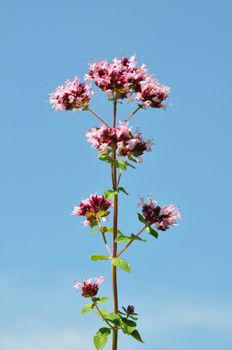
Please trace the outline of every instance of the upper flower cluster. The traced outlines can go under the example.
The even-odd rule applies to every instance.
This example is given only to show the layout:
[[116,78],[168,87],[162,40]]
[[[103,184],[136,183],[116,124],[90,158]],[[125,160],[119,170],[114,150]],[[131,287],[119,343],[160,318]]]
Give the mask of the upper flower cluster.
[[83,283],[79,282],[75,282],[74,287],[76,290],[81,289],[81,294],[82,296],[87,298],[96,296],[98,292],[100,284],[104,281],[104,277],[102,276],[98,277],[85,279]]
[[80,205],[76,207],[74,207],[72,214],[78,216],[85,216],[86,220],[83,222],[85,226],[93,226],[97,223],[101,216],[104,220],[106,220],[108,215],[109,215],[109,211],[108,210],[112,203],[103,196],[100,196],[96,194],[95,195],[91,194],[89,198],[86,199],[81,201]]
[[122,123],[116,128],[107,128],[103,126],[99,128],[92,128],[86,133],[87,141],[91,143],[93,147],[99,150],[106,150],[110,147],[116,147],[119,156],[126,156],[129,158],[132,156],[139,158],[146,150],[148,152],[152,150],[153,141],[149,139],[145,140],[143,139],[140,130],[133,133],[127,123]]
[[50,98],[49,101],[55,111],[62,110],[71,110],[86,109],[90,101],[91,89],[89,84],[81,83],[77,77],[73,81],[67,80],[66,81],[64,86],[58,86],[54,92],[50,94]]
[[[96,86],[97,86],[106,93],[109,98],[113,98],[122,99],[126,98],[130,100],[136,99],[142,108],[149,108],[147,107],[158,108],[165,107],[162,102],[167,99],[169,90],[168,86],[162,86],[156,79],[149,75],[145,65],[138,66],[134,56],[129,57],[131,58],[123,57],[120,59],[115,58],[111,63],[104,60],[90,64],[89,67],[89,73],[86,75],[86,79],[90,81],[94,81]],[[135,98],[132,96],[135,92]]]
[[170,226],[174,226],[176,225],[176,221],[181,218],[180,212],[179,211],[173,204],[167,205],[161,206],[163,207],[158,206],[156,200],[155,202],[152,198],[148,198],[148,203],[145,203],[144,199],[142,198],[141,197],[139,205],[142,209],[142,212],[145,219],[149,225],[154,224],[159,230],[166,231]]

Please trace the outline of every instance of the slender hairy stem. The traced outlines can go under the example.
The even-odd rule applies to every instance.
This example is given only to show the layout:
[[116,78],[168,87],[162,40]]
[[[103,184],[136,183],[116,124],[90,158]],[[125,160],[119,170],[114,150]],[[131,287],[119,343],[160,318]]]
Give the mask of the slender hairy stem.
[[91,113],[98,119],[106,126],[109,128],[110,127],[108,123],[106,122],[96,113],[95,113],[88,105],[87,110]]
[[110,255],[111,257],[112,255],[112,253],[110,248],[107,242],[106,237],[104,232],[102,232],[103,242],[104,240],[105,246]]
[[105,320],[104,316],[96,303],[94,303],[94,305],[102,318],[105,323],[112,329],[114,329],[114,327],[106,320]]
[[126,249],[132,244],[135,239],[136,241],[137,236],[138,238],[140,234],[144,231],[147,226],[146,224],[134,237],[130,240],[127,244],[117,255],[118,258],[123,252],[125,252]]
[[[118,215],[118,196],[116,193],[114,196],[114,203],[113,224],[113,257],[117,257],[117,242],[115,242],[115,241],[117,237]],[[114,312],[118,314],[118,300],[117,279],[117,269],[115,265],[112,265],[112,284],[113,292],[114,308]],[[116,191],[117,189],[117,171],[115,163],[116,157],[116,147],[114,147],[112,151],[112,157],[113,161],[112,166],[112,185],[114,190]],[[118,329],[114,327],[113,331],[112,346],[112,350],[117,350],[118,346],[117,347],[118,341]],[[115,129],[116,125],[117,105],[117,98],[115,95],[114,102],[113,122],[113,126]]]
[[143,107],[139,105],[136,110],[129,115],[124,121],[124,122],[128,122],[128,121]]
[[98,226],[100,231],[101,231],[104,243],[106,248],[110,255],[111,257],[112,255],[112,253],[107,241],[105,234],[105,233],[102,226],[101,225],[100,220],[101,219],[97,218]]
[[121,177],[122,175],[123,170],[121,168],[120,170],[117,182],[117,188],[119,186]]

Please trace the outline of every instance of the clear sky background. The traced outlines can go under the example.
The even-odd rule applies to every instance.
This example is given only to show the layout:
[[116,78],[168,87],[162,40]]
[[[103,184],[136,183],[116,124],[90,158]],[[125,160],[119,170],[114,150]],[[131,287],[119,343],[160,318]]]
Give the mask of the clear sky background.
[[[121,182],[130,193],[130,197],[121,199],[120,226],[124,232],[135,232],[140,227],[136,217],[138,196],[152,194],[161,204],[173,202],[180,207],[183,218],[179,226],[161,234],[158,240],[148,237],[148,244],[135,244],[126,257],[132,267],[132,274],[119,273],[120,305],[133,304],[140,315],[139,328],[145,342],[145,346],[132,339],[120,338],[119,350],[206,350],[228,350],[232,349],[231,210],[231,87],[232,82],[231,65],[232,60],[231,31],[232,2],[211,0],[115,1],[11,1],[1,2],[0,22],[1,46],[1,117],[0,140],[1,163],[0,238],[0,350],[93,350],[91,337],[102,323],[92,315],[79,315],[84,301],[72,288],[72,279],[82,280],[86,276],[104,274],[107,280],[102,287],[102,295],[111,295],[109,267],[107,263],[90,263],[90,254],[104,252],[100,238],[91,236],[80,224],[80,220],[69,215],[75,205],[92,193],[100,193],[111,185],[106,164],[97,161],[96,153],[85,140],[85,131],[96,124],[92,116],[86,112],[79,113],[53,112],[47,101],[49,93],[66,79],[86,73],[88,62],[104,58],[110,59],[136,53],[139,63],[146,63],[150,71],[164,83],[171,86],[170,106],[166,111],[158,110],[140,111],[133,120],[132,125],[140,127],[145,136],[154,138],[156,145],[153,152],[146,155],[143,164],[138,166],[136,171],[129,170]],[[112,113],[110,104],[98,93],[91,107],[110,121]],[[131,105],[119,108],[119,120],[135,107]]]

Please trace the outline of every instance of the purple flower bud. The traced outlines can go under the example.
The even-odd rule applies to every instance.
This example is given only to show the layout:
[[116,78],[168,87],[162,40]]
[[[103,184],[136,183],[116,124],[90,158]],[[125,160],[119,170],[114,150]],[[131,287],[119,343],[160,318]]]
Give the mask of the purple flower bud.
[[127,310],[128,315],[129,314],[133,314],[135,309],[134,306],[128,305]]

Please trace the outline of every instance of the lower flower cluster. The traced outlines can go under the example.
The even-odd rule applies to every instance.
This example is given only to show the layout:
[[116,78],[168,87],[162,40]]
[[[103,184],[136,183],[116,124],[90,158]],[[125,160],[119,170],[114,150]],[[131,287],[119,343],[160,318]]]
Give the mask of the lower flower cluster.
[[83,283],[79,282],[75,282],[74,287],[74,288],[78,290],[80,289],[81,291],[81,295],[86,298],[91,298],[97,295],[99,288],[100,284],[104,281],[104,277],[102,276],[98,277],[85,279]]
[[148,198],[148,202],[146,204],[143,198],[141,198],[139,204],[139,205],[142,209],[142,213],[144,218],[149,225],[150,225],[154,224],[157,228],[158,230],[165,231],[171,226],[175,226],[178,219],[182,218],[181,217],[180,213],[177,207],[176,208],[173,204],[167,205],[160,207],[152,198]]

